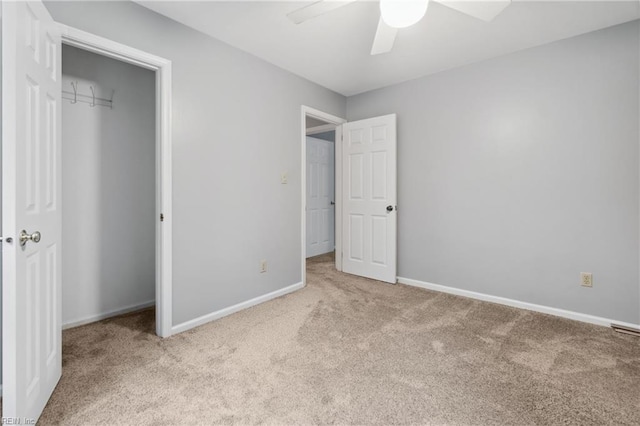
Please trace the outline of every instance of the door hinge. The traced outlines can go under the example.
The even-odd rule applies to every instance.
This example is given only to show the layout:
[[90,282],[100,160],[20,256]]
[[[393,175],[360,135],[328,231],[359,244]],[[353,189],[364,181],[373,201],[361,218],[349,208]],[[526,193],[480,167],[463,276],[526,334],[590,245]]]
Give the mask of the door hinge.
[[160,221],[163,222],[164,220],[164,215],[162,212],[160,215]]

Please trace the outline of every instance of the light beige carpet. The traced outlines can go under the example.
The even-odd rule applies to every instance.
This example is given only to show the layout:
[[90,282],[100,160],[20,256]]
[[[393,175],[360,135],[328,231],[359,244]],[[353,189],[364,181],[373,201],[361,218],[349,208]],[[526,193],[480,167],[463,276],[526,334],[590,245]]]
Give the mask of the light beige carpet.
[[401,285],[392,285],[336,273],[328,256],[309,261],[308,286],[300,291],[164,340],[154,336],[153,311],[144,311],[63,332],[63,376],[39,424],[126,424],[137,425],[160,424],[477,424],[640,424],[640,338],[616,333],[609,329]]

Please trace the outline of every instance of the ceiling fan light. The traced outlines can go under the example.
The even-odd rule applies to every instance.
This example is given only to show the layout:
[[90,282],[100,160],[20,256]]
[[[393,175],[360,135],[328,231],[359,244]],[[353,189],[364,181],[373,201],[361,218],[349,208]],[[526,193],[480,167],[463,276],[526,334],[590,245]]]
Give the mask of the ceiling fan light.
[[428,6],[429,0],[380,0],[380,8],[383,21],[389,26],[395,28],[406,28],[420,21],[424,16]]

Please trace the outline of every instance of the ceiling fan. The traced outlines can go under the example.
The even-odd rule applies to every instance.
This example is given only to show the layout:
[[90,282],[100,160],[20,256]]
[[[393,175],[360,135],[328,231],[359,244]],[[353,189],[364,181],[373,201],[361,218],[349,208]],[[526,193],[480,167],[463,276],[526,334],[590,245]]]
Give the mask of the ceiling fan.
[[[381,17],[378,24],[371,51],[371,55],[376,55],[388,52],[392,49],[398,30],[415,24],[424,17],[430,0],[380,0]],[[487,22],[492,20],[510,4],[512,0],[433,0],[457,11]],[[288,19],[298,24],[349,4],[358,0],[320,0],[287,14]]]

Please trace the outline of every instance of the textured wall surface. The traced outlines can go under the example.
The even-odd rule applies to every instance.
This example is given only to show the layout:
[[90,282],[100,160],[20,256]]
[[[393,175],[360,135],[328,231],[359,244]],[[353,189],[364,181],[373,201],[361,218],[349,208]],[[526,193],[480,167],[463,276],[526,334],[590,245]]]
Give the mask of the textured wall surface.
[[[277,290],[301,282],[301,162],[300,117],[302,104],[339,116],[345,116],[346,101],[344,97],[131,2],[48,2],[47,7],[57,21],[171,60],[173,77],[173,321],[176,325]],[[268,273],[259,273],[261,259],[268,260]],[[289,177],[287,186],[280,183],[281,172],[287,172]]]
[[[399,243],[398,248],[399,276],[633,323],[640,323],[639,250],[639,21],[610,28],[348,98],[349,121],[397,112],[398,122]],[[593,272],[594,288],[580,287],[580,272]]]

